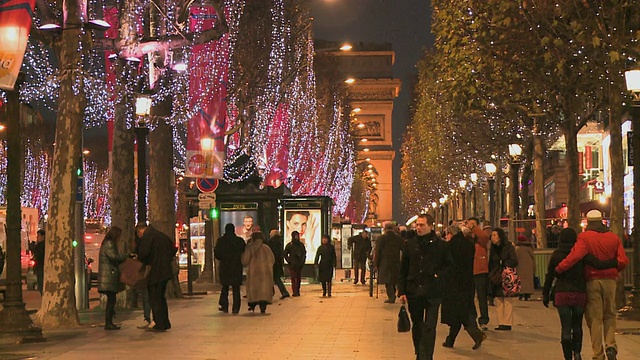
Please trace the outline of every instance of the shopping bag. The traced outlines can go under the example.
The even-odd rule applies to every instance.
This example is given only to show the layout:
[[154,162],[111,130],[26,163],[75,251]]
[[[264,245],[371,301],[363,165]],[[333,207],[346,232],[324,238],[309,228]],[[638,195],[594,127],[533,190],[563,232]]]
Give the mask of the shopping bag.
[[123,263],[119,265],[120,271],[120,281],[123,283],[132,287],[141,288],[146,287],[151,267],[150,265],[145,265],[137,259],[126,259]]
[[411,323],[406,309],[405,305],[402,305],[399,311],[398,315],[398,319],[397,328],[398,332],[406,332],[410,331],[411,327]]

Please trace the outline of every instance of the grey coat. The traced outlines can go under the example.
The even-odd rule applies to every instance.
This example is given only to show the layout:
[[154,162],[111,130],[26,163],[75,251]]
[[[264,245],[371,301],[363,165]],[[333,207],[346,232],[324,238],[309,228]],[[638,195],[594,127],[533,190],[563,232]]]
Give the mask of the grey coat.
[[101,245],[99,255],[98,292],[116,292],[124,290],[124,285],[120,281],[120,271],[118,265],[125,261],[128,258],[128,254],[122,254],[118,253],[117,246],[113,240],[104,240]]
[[384,284],[396,284],[398,280],[402,250],[404,246],[404,239],[394,231],[388,231],[383,235],[377,238],[374,257],[374,265],[378,271],[378,282]]
[[242,257],[242,264],[247,266],[247,302],[254,303],[261,301],[265,301],[271,304],[274,293],[273,266],[275,261],[274,256],[270,248],[260,240],[252,240],[246,247]]

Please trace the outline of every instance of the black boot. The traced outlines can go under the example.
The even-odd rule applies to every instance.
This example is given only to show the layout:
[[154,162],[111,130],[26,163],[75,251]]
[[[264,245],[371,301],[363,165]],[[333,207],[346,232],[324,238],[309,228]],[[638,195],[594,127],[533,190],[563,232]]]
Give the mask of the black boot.
[[465,327],[465,329],[474,341],[474,345],[471,349],[476,350],[480,348],[482,343],[486,338],[486,334],[480,330],[477,326],[472,326],[468,327]]
[[328,297],[332,297],[331,291],[332,287],[332,283],[331,282],[327,282],[327,287]]
[[582,339],[577,339],[574,337],[572,345],[573,349],[573,352],[574,360],[582,360],[581,353],[582,343]]
[[327,294],[327,289],[326,282],[322,282],[321,285],[322,283],[323,295],[321,296],[325,297]]
[[570,342],[561,342],[563,351],[564,359],[567,360],[573,360],[573,344]]
[[105,312],[105,324],[104,329],[107,330],[119,330],[121,326],[118,326],[113,323],[114,309],[109,307],[108,306]]

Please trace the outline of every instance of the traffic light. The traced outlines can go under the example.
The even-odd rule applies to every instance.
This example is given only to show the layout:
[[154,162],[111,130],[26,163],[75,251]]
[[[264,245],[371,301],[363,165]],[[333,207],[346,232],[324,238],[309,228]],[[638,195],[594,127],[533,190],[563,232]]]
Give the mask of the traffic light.
[[74,239],[72,242],[72,247],[75,248],[76,248],[78,244],[77,240]]
[[217,208],[213,207],[208,210],[208,215],[209,219],[213,220],[218,218],[218,212]]

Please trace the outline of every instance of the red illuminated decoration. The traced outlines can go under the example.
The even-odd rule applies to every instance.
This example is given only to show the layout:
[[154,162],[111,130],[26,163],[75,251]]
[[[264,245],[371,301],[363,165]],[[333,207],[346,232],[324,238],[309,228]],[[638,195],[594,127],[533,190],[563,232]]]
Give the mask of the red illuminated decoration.
[[7,90],[13,90],[18,75],[21,67],[29,35],[35,0],[11,0],[0,2],[0,88]]

